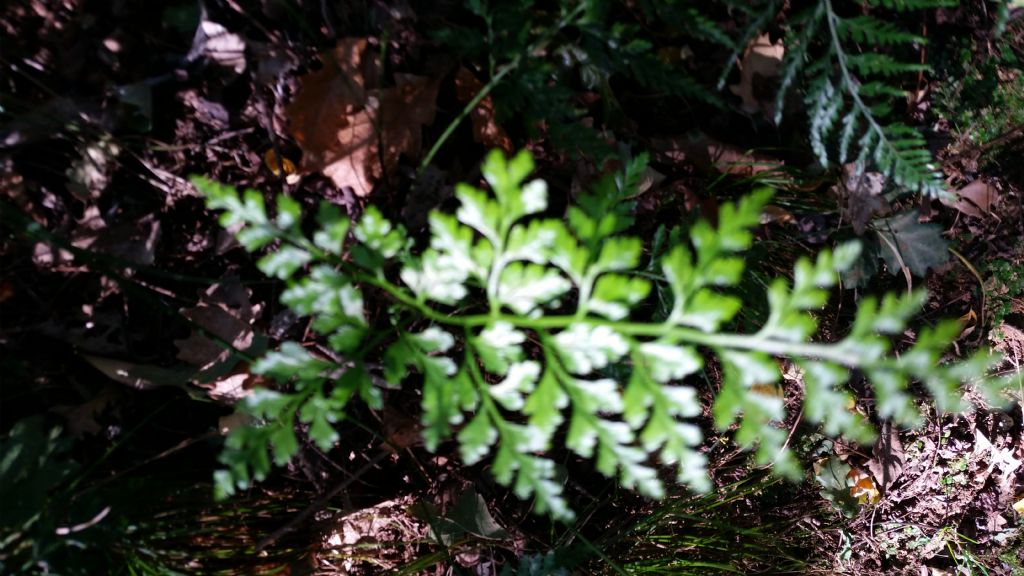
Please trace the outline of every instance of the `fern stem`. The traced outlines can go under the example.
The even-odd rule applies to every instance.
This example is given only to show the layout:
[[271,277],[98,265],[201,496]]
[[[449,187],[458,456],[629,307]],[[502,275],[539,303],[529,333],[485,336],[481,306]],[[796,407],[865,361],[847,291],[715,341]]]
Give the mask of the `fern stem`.
[[338,262],[336,258],[318,248],[306,239],[298,235],[288,235],[283,239],[312,252],[319,258],[333,260],[349,271],[355,281],[371,285],[386,292],[401,304],[418,312],[425,318],[442,325],[467,329],[486,327],[496,322],[504,322],[519,328],[535,331],[567,328],[573,324],[583,324],[597,326],[607,326],[625,335],[656,338],[666,337],[690,344],[715,348],[736,349],[761,352],[774,356],[794,356],[826,360],[845,366],[855,367],[861,364],[857,355],[846,347],[808,342],[791,342],[774,339],[763,334],[708,333],[696,329],[677,326],[671,320],[660,324],[641,322],[615,321],[576,314],[570,315],[544,316],[535,318],[500,313],[500,305],[495,307],[487,314],[456,316],[437,310],[409,294],[406,290],[381,277],[369,274],[347,262]]
[[695,345],[717,348],[736,349],[762,352],[774,356],[795,356],[825,360],[848,366],[856,366],[860,364],[858,357],[847,348],[835,345],[810,342],[791,342],[758,335],[727,333],[708,333],[695,329],[676,326],[668,323],[654,324],[643,322],[615,321],[587,316],[563,315],[534,318],[502,313],[453,316],[437,311],[407,294],[403,289],[385,280],[360,274],[360,280],[383,290],[401,303],[414,309],[430,320],[443,325],[467,329],[484,327],[497,322],[504,322],[519,328],[535,331],[567,328],[573,324],[583,324],[597,326],[607,326],[624,335],[655,338],[667,337]]
[[828,24],[832,46],[838,63],[844,86],[851,97],[860,114],[864,117],[869,126],[878,136],[880,144],[883,141],[888,148],[895,150],[880,126],[875,119],[871,110],[861,98],[856,82],[849,70],[845,52],[839,38],[837,28],[837,18],[830,0],[822,0],[826,10],[826,20]]

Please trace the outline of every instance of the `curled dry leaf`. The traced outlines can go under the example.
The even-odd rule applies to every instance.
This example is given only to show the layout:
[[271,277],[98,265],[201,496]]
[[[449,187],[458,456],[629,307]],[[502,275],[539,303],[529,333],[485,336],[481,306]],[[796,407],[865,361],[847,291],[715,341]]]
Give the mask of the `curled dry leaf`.
[[259,314],[259,308],[251,305],[249,291],[241,285],[237,277],[230,277],[207,289],[196,306],[182,309],[181,314],[203,330],[194,330],[189,337],[175,341],[179,359],[198,368],[195,379],[208,384],[211,396],[224,396],[229,399],[238,395],[233,390],[242,388],[250,376],[247,372],[230,374],[238,363],[238,357],[223,344],[230,344],[234,349],[257,355],[265,345],[264,339],[253,330],[251,324]]
[[886,422],[882,428],[882,432],[873,448],[873,457],[866,464],[881,490],[887,490],[903,472],[906,456],[903,445],[899,436],[899,429]]
[[376,64],[367,55],[367,39],[349,38],[340,41],[332,53],[321,56],[323,68],[301,77],[299,90],[294,100],[286,109],[292,135],[303,151],[302,171],[320,171],[339,187],[350,186],[358,196],[367,196],[384,172],[395,169],[402,154],[416,155],[421,149],[421,127],[434,121],[439,83],[436,79],[396,73],[394,87],[378,88]]
[[207,20],[203,20],[197,29],[189,56],[190,60],[202,56],[206,58],[213,63],[232,70],[238,75],[246,69],[245,51],[246,45],[244,40],[238,35],[230,32],[221,24]]
[[843,166],[843,175],[839,183],[832,187],[831,191],[837,198],[843,220],[849,221],[857,235],[863,235],[869,223],[874,216],[886,213],[889,209],[888,203],[882,195],[885,184],[885,176],[878,172],[866,172],[859,170],[856,163],[848,163]]
[[782,207],[775,205],[766,205],[762,212],[760,220],[762,224],[778,223],[779,224],[795,224],[796,220],[792,213]]
[[998,198],[998,192],[994,186],[981,178],[970,183],[956,191],[956,200],[951,206],[967,216],[982,218],[991,214],[991,209]]
[[[500,148],[507,153],[512,153],[512,142],[504,130],[496,121],[494,103],[492,98],[488,95],[482,99],[470,113],[472,125],[474,140],[488,148]],[[483,84],[465,67],[461,66],[456,73],[455,80],[456,95],[459,102],[465,104],[471,101],[483,88]]]
[[774,116],[775,91],[768,85],[779,73],[785,51],[784,47],[781,43],[773,44],[767,34],[762,34],[752,40],[746,49],[739,65],[740,75],[740,83],[729,87],[731,92],[741,98],[743,111],[750,114],[761,111],[768,117]]
[[248,364],[242,363],[230,374],[199,386],[204,388],[208,397],[213,400],[224,404],[233,405],[243,398],[251,394],[255,388],[265,388],[269,386],[269,380],[261,375],[252,374],[249,370]]
[[856,499],[860,505],[873,505],[878,503],[880,499],[880,493],[877,486],[871,476],[859,468],[853,467],[847,475],[847,482],[849,486],[850,495]]

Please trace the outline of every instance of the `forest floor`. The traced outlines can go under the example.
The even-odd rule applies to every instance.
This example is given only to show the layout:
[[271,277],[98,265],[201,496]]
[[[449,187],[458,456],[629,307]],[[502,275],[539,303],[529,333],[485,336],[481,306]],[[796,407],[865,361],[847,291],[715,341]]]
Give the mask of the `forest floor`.
[[[634,573],[695,574],[1024,574],[1024,409],[943,415],[925,407],[926,423],[915,431],[886,427],[873,447],[827,439],[800,419],[800,377],[783,361],[782,396],[796,407],[785,427],[809,471],[804,483],[788,483],[752,466],[726,435],[709,428],[705,446],[716,491],[701,497],[676,488],[662,501],[646,501],[579,463],[569,461],[568,491],[580,517],[573,526],[549,522],[489,476],[486,465],[463,467],[450,446],[433,455],[414,441],[395,452],[385,441],[418,433],[419,400],[412,391],[392,391],[382,412],[359,407],[339,428],[343,441],[327,453],[308,441],[295,461],[228,502],[213,502],[211,482],[224,431],[235,425],[233,405],[261,382],[207,336],[212,333],[255,354],[287,336],[316,345],[305,324],[277,302],[281,286],[258,273],[251,257],[232,243],[187,178],[194,173],[242,187],[291,194],[310,212],[324,198],[355,216],[369,203],[422,236],[428,210],[449,205],[454,183],[479,180],[479,162],[489,147],[530,146],[540,173],[566,199],[606,168],[555,148],[550,140],[498,118],[487,98],[448,137],[441,134],[484,84],[423,32],[438,21],[404,3],[374,2],[330,9],[322,2],[196,2],[145,3],[23,0],[0,7],[0,181],[4,234],[0,242],[0,434],[33,414],[62,425],[67,445],[38,439],[37,495],[59,537],[39,542],[55,566],[64,560],[97,573],[478,574]],[[910,198],[883,201],[879,192],[851,192],[844,175],[801,170],[789,172],[759,239],[781,248],[758,264],[773,272],[789,269],[796,256],[822,247],[842,221],[866,221],[917,206],[918,222],[936,226],[954,252],[921,251],[934,264],[923,278],[904,270],[878,273],[858,293],[926,286],[931,294],[921,321],[960,316],[964,327],[950,358],[987,346],[1006,355],[1002,372],[1019,371],[1024,358],[1024,123],[977,137],[1000,104],[967,118],[950,102],[965,101],[968,87],[937,77],[920,81],[908,113],[928,125],[933,150],[958,200],[947,204]],[[740,98],[757,96],[733,77],[739,96],[722,118],[704,121],[700,111],[620,86],[621,133],[602,133],[616,147],[627,141],[651,154],[651,172],[637,204],[639,234],[649,238],[658,225],[715,213],[719,199],[768,178],[778,166],[808,166],[778,144],[790,142],[741,111]],[[1007,106],[1024,105],[1021,71],[995,58],[981,2],[950,11],[932,32],[971,39],[966,76],[992,74]],[[326,117],[348,115],[332,68],[317,57],[333,52],[355,86],[397,110],[377,126],[398,149],[376,149],[352,135],[321,134]],[[347,157],[380,156],[375,169],[304,157],[298,143],[338,137]],[[999,42],[1001,51],[1023,54],[1024,26],[1015,18]],[[353,55],[368,47],[388,61],[378,69]],[[849,310],[829,309],[824,324],[841,330]],[[856,409],[867,413],[871,400],[855,377]],[[599,110],[598,93],[579,89],[576,102]],[[709,369],[705,388],[714,390],[717,376]]]

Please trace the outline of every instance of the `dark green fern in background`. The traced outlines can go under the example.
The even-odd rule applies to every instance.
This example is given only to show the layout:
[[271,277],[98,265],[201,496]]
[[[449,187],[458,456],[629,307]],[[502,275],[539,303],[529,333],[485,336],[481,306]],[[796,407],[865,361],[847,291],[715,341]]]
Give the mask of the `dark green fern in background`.
[[[772,119],[776,124],[806,111],[807,143],[822,166],[855,161],[860,171],[877,170],[891,177],[896,186],[931,197],[944,195],[944,183],[921,132],[901,118],[909,89],[929,67],[920,61],[919,49],[927,43],[916,24],[929,10],[957,5],[949,0],[873,0],[865,4],[827,0],[796,4],[783,10],[781,2],[639,2],[631,12],[612,2],[583,2],[545,11],[529,0],[518,2],[468,3],[469,10],[486,25],[443,27],[436,36],[486,79],[499,80],[491,86],[501,121],[522,120],[530,133],[543,125],[557,147],[599,160],[614,152],[597,130],[617,128],[621,113],[613,84],[622,78],[654,93],[677,97],[690,104],[725,110],[729,102],[722,92],[728,74],[753,38],[769,32],[784,46],[785,54],[777,83]],[[716,55],[721,76],[701,79],[690,69],[659,57],[659,49],[693,45],[702,56]],[[578,123],[585,112],[574,97],[573,85],[600,93],[603,108],[592,129]],[[721,26],[723,17],[740,24],[739,33]]]

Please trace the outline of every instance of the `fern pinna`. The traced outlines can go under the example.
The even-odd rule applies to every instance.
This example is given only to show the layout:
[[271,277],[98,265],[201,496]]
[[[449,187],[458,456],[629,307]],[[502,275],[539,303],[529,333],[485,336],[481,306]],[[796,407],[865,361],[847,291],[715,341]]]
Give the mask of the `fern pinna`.
[[[273,463],[284,464],[298,451],[297,421],[306,424],[313,441],[326,450],[338,439],[332,424],[344,418],[347,403],[356,397],[378,409],[383,396],[375,380],[400,387],[411,370],[422,375],[423,440],[431,452],[454,437],[466,465],[491,457],[495,479],[556,518],[572,518],[551,453],[556,432],[565,426],[565,447],[583,458],[595,458],[597,470],[650,497],[665,492],[652,458],[675,468],[677,480],[697,490],[709,489],[700,428],[691,421],[704,410],[687,379],[702,369],[707,354],[718,356],[725,378],[711,409],[716,425],[724,429],[738,421],[736,441],[783,474],[797,476],[799,467],[784,445],[786,433],[773,424],[785,419],[783,400],[763,390],[780,377],[775,357],[791,357],[802,370],[805,389],[804,417],[830,433],[867,441],[873,433],[869,424],[845,408],[849,395],[840,388],[852,367],[863,370],[873,382],[879,416],[903,423],[915,423],[919,414],[906,390],[909,379],[922,380],[943,410],[962,408],[957,389],[965,380],[983,375],[993,359],[980,354],[961,364],[939,365],[940,353],[959,332],[955,320],[920,330],[916,344],[896,357],[884,336],[901,333],[923,302],[923,293],[862,300],[850,333],[834,344],[808,341],[817,329],[813,311],[825,305],[838,273],[856,260],[858,244],[847,244],[796,263],[792,282],[779,278],[769,287],[770,318],[756,333],[733,333],[727,327],[744,302],[727,290],[740,282],[754,227],[771,195],[765,188],[721,209],[718,229],[701,220],[660,257],[660,274],[645,272],[643,242],[623,233],[631,224],[624,198],[631,194],[645,159],[632,162],[618,180],[607,179],[570,209],[564,221],[543,216],[548,208],[547,185],[541,180],[526,181],[534,163],[526,152],[508,160],[498,151],[488,156],[482,170],[492,193],[464,184],[457,186],[458,211],[430,214],[430,245],[418,253],[405,233],[371,206],[353,228],[334,206],[323,204],[312,236],[303,233],[298,202],[279,195],[271,218],[258,191],[238,191],[197,177],[194,181],[227,226],[240,226],[236,238],[249,251],[267,250],[257,263],[263,272],[288,284],[281,301],[312,321],[312,327],[344,361],[340,364],[314,355],[297,342],[286,342],[254,364],[251,370],[278,380],[280,387],[256,389],[238,408],[251,416],[253,424],[234,430],[227,439],[216,487],[223,496],[266,476]],[[368,325],[362,294],[376,290],[395,303],[389,326]],[[672,305],[664,318],[652,318],[646,305],[656,281],[672,293]],[[994,402],[1000,398],[1001,381],[981,378],[981,387]],[[381,359],[382,370],[372,374],[367,362]]]
[[[848,16],[842,16],[832,0],[819,0],[808,7],[788,16],[788,31],[784,42],[786,51],[780,74],[780,86],[776,102],[776,122],[780,121],[786,94],[802,75],[803,100],[808,112],[810,144],[821,164],[827,166],[831,157],[843,163],[853,159],[861,171],[873,164],[879,171],[891,177],[896,185],[933,197],[946,194],[944,184],[921,133],[902,122],[890,120],[893,102],[903,102],[908,93],[900,87],[899,80],[928,70],[927,64],[899,59],[886,52],[925,44],[927,39],[858,7],[843,6]],[[900,13],[950,5],[949,0],[869,0],[868,6]]]

